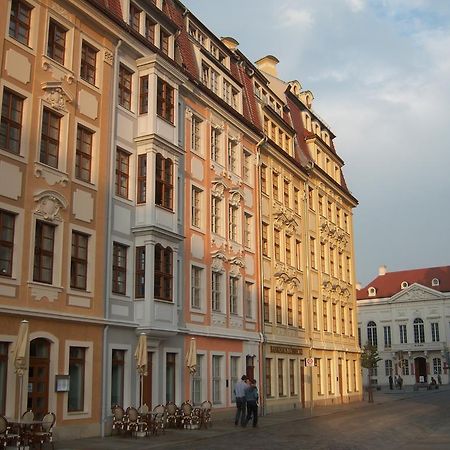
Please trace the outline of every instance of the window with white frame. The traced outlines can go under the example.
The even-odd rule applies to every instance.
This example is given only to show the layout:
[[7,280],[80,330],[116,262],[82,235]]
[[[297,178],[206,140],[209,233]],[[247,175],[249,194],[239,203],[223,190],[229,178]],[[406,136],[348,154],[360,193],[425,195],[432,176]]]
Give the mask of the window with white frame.
[[14,241],[14,236],[16,215],[8,211],[0,210],[0,276],[12,277],[13,271]]
[[278,385],[278,396],[281,397],[285,396],[284,381],[284,359],[278,359],[277,361],[277,365]]
[[212,194],[211,201],[211,233],[222,234],[223,230],[222,229],[222,199],[213,195]]
[[247,281],[245,281],[244,299],[245,305],[245,316],[250,319],[253,318],[253,289],[254,283]]
[[237,241],[238,219],[238,213],[239,209],[238,206],[234,205],[229,205],[229,235],[229,239],[236,242]]
[[111,406],[116,405],[123,405],[124,395],[124,388],[125,384],[124,380],[125,366],[125,350],[112,349],[111,360]]
[[251,183],[252,179],[252,156],[250,152],[244,149],[243,156],[243,178],[246,183]]
[[248,213],[244,213],[244,246],[248,248],[251,248],[252,238],[252,215]]
[[440,341],[439,330],[439,323],[437,322],[432,322],[431,324],[432,342],[438,342]]
[[367,326],[367,340],[369,344],[376,347],[377,345],[377,327],[375,322],[374,321],[370,321]]
[[37,220],[35,230],[34,266],[33,269],[33,281],[50,284],[53,282],[53,271],[55,252],[55,236],[56,226],[45,222]]
[[196,186],[192,186],[191,201],[191,210],[192,226],[199,228],[201,225],[201,202],[202,190]]
[[200,267],[192,265],[191,270],[191,307],[197,309],[201,308],[202,275],[203,269]]
[[409,374],[409,363],[408,359],[403,359],[401,363],[402,370],[402,374],[405,376],[408,376]]
[[423,343],[425,342],[424,329],[424,324],[422,319],[418,318],[416,318],[413,325],[414,329],[414,342],[417,343]]
[[390,360],[385,360],[385,375],[388,376],[392,376],[393,372],[393,364],[392,360],[388,359]]
[[237,277],[231,276],[229,278],[229,308],[231,314],[238,314],[238,294],[239,280]]
[[216,162],[220,162],[222,157],[221,154],[221,131],[218,127],[214,126],[211,126],[211,135],[210,152],[211,160],[215,161]]
[[12,0],[11,5],[10,19],[9,28],[9,36],[27,46],[29,46],[30,35],[31,21],[33,7],[29,5],[26,1],[20,0]]
[[211,275],[211,294],[212,304],[211,306],[213,311],[220,312],[221,310],[221,294],[223,286],[223,273],[213,271]]
[[386,348],[390,348],[391,346],[391,327],[389,326],[384,326],[384,347]]
[[197,365],[196,370],[192,376],[192,400],[194,405],[200,405],[203,399],[202,392],[202,379],[203,359],[204,355],[197,354],[196,361],[197,359]]
[[232,171],[234,173],[238,172],[237,171],[237,143],[235,139],[229,138],[228,141],[227,150],[227,154],[228,170]]
[[407,343],[407,328],[406,324],[401,324],[399,325],[400,343],[403,344]]
[[68,394],[68,412],[84,411],[84,396],[85,374],[85,367],[86,363],[85,358],[86,348],[82,347],[73,347],[71,346],[69,350],[69,366],[70,388]]
[[23,116],[24,98],[16,93],[4,87],[3,93],[0,130],[0,147],[5,150],[19,156],[20,152],[21,139],[23,120]]
[[212,398],[213,404],[218,404],[222,403],[222,391],[221,387],[222,383],[222,355],[212,355],[212,394],[213,394]]
[[192,116],[191,125],[191,150],[195,152],[200,153],[201,151],[201,130],[202,120],[198,117],[195,115]]
[[433,358],[433,374],[436,375],[440,375],[442,372],[441,358]]

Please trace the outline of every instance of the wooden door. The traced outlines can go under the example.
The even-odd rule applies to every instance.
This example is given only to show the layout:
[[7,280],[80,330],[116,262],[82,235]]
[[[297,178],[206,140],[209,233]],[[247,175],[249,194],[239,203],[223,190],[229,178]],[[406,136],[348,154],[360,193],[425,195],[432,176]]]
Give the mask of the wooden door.
[[143,402],[151,409],[155,406],[157,406],[152,404],[152,357],[153,353],[152,352],[148,352],[148,363],[147,376],[143,377]]
[[33,411],[36,419],[42,419],[43,417],[48,411],[49,379],[50,346],[50,342],[45,339],[39,338],[30,342],[30,359],[28,381],[28,390],[27,409]]

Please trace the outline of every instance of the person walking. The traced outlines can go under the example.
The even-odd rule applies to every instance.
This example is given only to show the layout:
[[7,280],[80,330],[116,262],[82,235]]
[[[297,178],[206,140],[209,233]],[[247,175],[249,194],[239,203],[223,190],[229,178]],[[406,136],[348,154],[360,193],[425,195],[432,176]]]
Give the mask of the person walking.
[[257,427],[258,417],[258,403],[259,397],[258,390],[256,384],[256,380],[252,379],[250,385],[245,392],[246,401],[247,407],[247,415],[245,425],[246,426],[252,416],[253,418],[253,427]]
[[234,393],[236,400],[236,409],[237,407],[235,418],[235,425],[237,426],[240,422],[243,427],[247,423],[245,422],[246,418],[246,396],[245,394],[248,387],[247,382],[248,377],[246,375],[242,375],[241,380],[235,385],[234,389]]
[[393,390],[393,379],[392,375],[389,375],[389,386],[390,390]]

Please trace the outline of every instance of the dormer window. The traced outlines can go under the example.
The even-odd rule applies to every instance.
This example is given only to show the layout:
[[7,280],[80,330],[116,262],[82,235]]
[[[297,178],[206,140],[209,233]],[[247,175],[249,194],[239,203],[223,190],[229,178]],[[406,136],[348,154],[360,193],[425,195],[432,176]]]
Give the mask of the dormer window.
[[129,24],[131,28],[138,32],[140,31],[140,17],[142,10],[132,3],[130,3],[129,16]]
[[438,278],[433,278],[431,284],[433,286],[439,286],[440,282]]
[[372,297],[376,296],[376,289],[373,287],[369,287],[368,289],[368,293],[370,297]]
[[403,281],[401,284],[401,289],[404,289],[408,287],[409,285],[409,284],[407,281]]
[[193,37],[198,43],[204,47],[206,42],[206,37],[191,23],[189,23],[188,31],[189,35]]

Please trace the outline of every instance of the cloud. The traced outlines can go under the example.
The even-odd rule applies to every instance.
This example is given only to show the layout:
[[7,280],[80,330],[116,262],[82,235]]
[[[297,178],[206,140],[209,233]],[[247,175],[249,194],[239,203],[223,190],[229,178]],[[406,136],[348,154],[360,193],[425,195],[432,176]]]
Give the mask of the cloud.
[[299,27],[310,28],[314,24],[314,20],[311,12],[304,9],[299,9],[291,7],[282,8],[282,10],[280,17],[280,23],[281,27],[285,28],[294,27],[301,26]]
[[356,13],[361,11],[364,9],[365,5],[364,0],[346,0],[346,2],[348,5],[351,11]]

